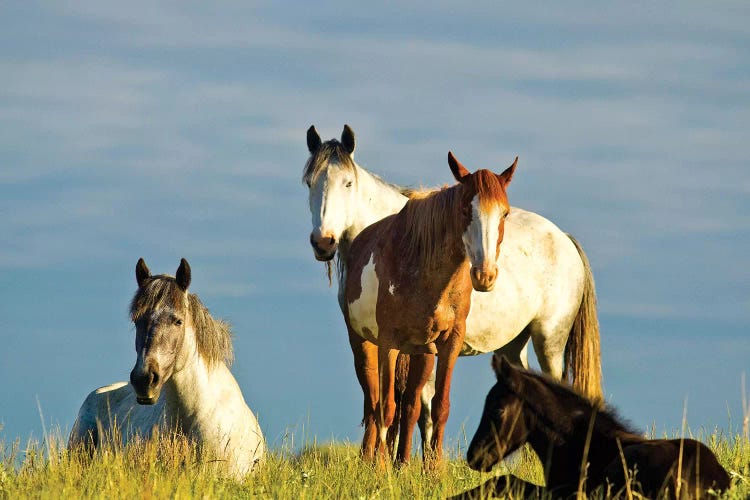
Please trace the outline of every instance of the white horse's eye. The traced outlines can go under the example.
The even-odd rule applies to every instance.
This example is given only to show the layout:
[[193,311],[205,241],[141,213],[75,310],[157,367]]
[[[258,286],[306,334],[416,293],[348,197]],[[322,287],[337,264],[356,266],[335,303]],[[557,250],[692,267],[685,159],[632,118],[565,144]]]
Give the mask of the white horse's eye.
[[348,188],[352,186],[352,181],[348,181],[345,186],[346,187]]

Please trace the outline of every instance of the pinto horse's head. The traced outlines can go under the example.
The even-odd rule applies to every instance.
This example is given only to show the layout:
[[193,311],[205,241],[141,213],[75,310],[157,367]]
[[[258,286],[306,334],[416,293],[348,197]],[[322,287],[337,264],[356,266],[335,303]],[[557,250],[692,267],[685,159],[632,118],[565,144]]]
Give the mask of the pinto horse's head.
[[131,303],[131,316],[136,328],[135,346],[137,355],[136,363],[130,375],[130,381],[135,391],[138,404],[150,405],[156,403],[164,383],[186,362],[185,356],[186,330],[191,322],[188,312],[188,289],[191,279],[190,265],[183,258],[174,278],[166,275],[152,276],[142,257],[136,265],[136,274],[138,289]]
[[493,356],[492,365],[497,377],[497,383],[492,387],[487,396],[479,426],[471,442],[467,452],[467,462],[472,469],[480,471],[488,471],[498,462],[517,449],[526,442],[529,432],[523,413],[523,401],[517,394],[523,383],[522,378],[519,373],[505,357]]
[[463,186],[461,209],[468,222],[463,234],[464,247],[471,264],[470,274],[472,285],[475,290],[484,292],[493,290],[498,273],[497,261],[504,235],[505,220],[510,211],[506,189],[511,180],[518,162],[518,156],[511,166],[500,174],[496,174],[488,170],[481,170],[471,173],[449,151],[448,158],[449,165],[454,176]]
[[357,171],[353,158],[355,147],[355,136],[351,128],[345,124],[340,140],[333,139],[323,143],[314,125],[307,130],[307,143],[310,154],[302,177],[309,190],[309,205],[312,217],[312,231],[310,235],[310,242],[316,259],[322,261],[331,260],[335,254],[342,235],[351,226],[356,209]]

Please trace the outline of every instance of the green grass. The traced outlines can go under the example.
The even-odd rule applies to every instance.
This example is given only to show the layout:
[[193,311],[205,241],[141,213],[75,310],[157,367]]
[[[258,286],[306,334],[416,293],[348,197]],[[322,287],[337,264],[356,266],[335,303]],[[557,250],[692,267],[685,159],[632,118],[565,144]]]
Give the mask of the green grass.
[[[481,474],[470,470],[459,457],[459,449],[451,450],[453,456],[437,470],[425,471],[417,457],[410,464],[399,469],[382,470],[359,459],[357,445],[349,443],[310,444],[300,452],[293,452],[290,446],[283,445],[270,453],[255,474],[241,481],[222,478],[215,470],[215,464],[200,456],[183,438],[163,437],[156,440],[125,446],[109,445],[92,456],[85,452],[65,450],[59,438],[48,438],[46,443],[31,443],[22,447],[18,442],[2,445],[0,451],[0,498],[211,498],[218,497],[241,498],[331,498],[376,499],[405,498],[443,498],[476,486],[499,472]],[[747,438],[714,433],[704,439],[717,454],[721,463],[734,474],[734,485],[724,498],[745,499],[750,497],[750,443]],[[514,474],[537,483],[542,483],[541,466],[532,452],[526,452]]]

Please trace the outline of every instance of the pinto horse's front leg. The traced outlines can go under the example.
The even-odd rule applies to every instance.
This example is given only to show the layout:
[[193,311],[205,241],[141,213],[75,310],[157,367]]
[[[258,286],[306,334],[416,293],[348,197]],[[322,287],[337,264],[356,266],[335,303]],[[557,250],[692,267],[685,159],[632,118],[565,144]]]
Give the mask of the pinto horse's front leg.
[[377,350],[378,352],[378,367],[380,395],[377,408],[376,415],[379,436],[379,457],[382,458],[389,456],[387,441],[388,430],[393,423],[396,411],[395,394],[395,374],[397,358],[399,353],[398,349],[388,345],[380,345]]
[[430,444],[431,452],[436,462],[442,460],[442,446],[445,428],[450,410],[450,392],[452,373],[464,339],[465,324],[454,325],[453,330],[445,341],[438,346],[438,359],[435,392],[432,403],[433,433]]
[[361,452],[362,457],[367,460],[374,460],[377,440],[377,431],[375,418],[379,394],[378,373],[378,347],[373,343],[363,339],[347,325],[350,344],[354,357],[355,371],[363,392],[364,403],[363,408],[363,419],[362,423],[365,429],[362,443]]

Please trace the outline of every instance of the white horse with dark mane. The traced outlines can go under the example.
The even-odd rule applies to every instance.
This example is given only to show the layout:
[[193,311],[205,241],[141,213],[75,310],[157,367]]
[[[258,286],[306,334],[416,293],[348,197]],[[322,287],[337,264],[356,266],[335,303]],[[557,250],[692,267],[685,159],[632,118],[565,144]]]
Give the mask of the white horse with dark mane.
[[192,277],[188,262],[183,258],[175,277],[164,275],[153,276],[141,258],[135,267],[138,289],[132,300],[130,313],[136,328],[135,344],[137,359],[130,376],[130,383],[120,382],[95,390],[85,399],[69,437],[69,447],[83,446],[98,447],[113,433],[120,433],[124,444],[135,439],[149,438],[155,433],[184,435],[197,444],[203,454],[216,462],[232,476],[241,477],[252,471],[264,455],[265,444],[257,419],[245,402],[241,391],[228,366],[233,358],[230,326],[226,323],[213,318],[197,296],[187,291]]
[[[484,293],[472,292],[471,307],[466,323],[466,331],[462,355],[473,355],[496,351],[518,365],[528,368],[527,343],[531,340],[542,370],[558,379],[567,378],[575,388],[591,398],[602,397],[599,336],[594,281],[588,259],[578,242],[542,216],[513,206],[505,222],[505,234],[500,255],[495,247],[484,249],[487,269],[471,269],[473,273],[496,276],[494,289]],[[354,162],[355,138],[351,128],[345,124],[340,141],[335,139],[323,142],[313,125],[307,130],[307,143],[310,154],[303,173],[303,180],[309,189],[309,205],[312,217],[310,240],[316,260],[328,262],[338,254],[339,301],[343,311],[348,310],[344,301],[345,264],[352,240],[367,226],[402,209],[415,191],[386,182]],[[430,439],[429,405],[434,390],[428,383],[422,398],[422,416],[420,420],[423,442]],[[363,351],[371,347],[363,334],[349,329],[349,338],[356,361]],[[374,312],[377,306],[373,303],[366,306]]]

